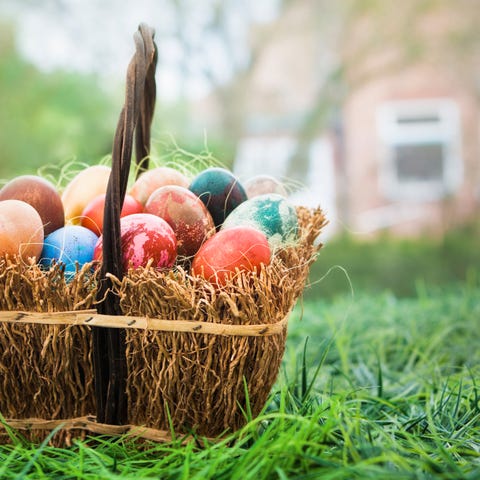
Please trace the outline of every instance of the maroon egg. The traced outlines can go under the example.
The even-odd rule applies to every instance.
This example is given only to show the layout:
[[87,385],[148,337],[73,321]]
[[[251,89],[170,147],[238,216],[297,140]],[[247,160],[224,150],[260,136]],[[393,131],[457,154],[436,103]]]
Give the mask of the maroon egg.
[[0,191],[0,200],[14,199],[23,201],[31,205],[39,214],[44,227],[44,236],[64,226],[64,210],[60,194],[52,183],[42,177],[33,175],[23,175],[15,178],[8,182]]
[[[153,259],[152,266],[156,268],[167,268],[172,267],[177,257],[176,246],[176,239],[173,231],[166,221],[159,217],[148,213],[139,213],[126,216],[120,219],[121,231],[122,261],[123,270],[126,271],[130,268],[144,267]],[[103,236],[101,236],[95,247],[94,260],[102,260],[102,252]]]
[[172,228],[175,233],[177,241],[177,251],[179,256],[189,257],[194,255],[206,239],[210,237],[215,231],[215,226],[212,217],[203,203],[196,195],[186,188],[178,186],[171,185],[158,188],[152,193],[145,206],[145,212],[156,215],[164,219]]

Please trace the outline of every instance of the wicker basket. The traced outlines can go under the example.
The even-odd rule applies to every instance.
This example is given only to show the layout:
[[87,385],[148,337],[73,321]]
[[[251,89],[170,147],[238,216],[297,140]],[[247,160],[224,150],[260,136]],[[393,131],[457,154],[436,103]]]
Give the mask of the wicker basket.
[[238,274],[219,290],[202,279],[190,276],[182,266],[167,272],[148,267],[123,273],[121,269],[120,210],[126,190],[134,142],[139,171],[147,168],[150,143],[150,127],[154,111],[156,50],[152,29],[142,24],[135,36],[136,51],[128,68],[125,100],[114,139],[111,174],[106,200],[102,265],[92,271],[92,265],[86,265],[67,281],[59,264],[46,270],[33,263],[28,265],[14,259],[0,260],[0,414],[0,441],[7,441],[10,426],[36,441],[56,429],[55,443],[68,443],[72,437],[89,433],[128,434],[155,440],[169,438],[169,432],[195,433],[212,437],[239,428],[249,416],[256,416],[264,406],[277,375],[285,348],[288,315],[304,287],[309,268],[321,246],[315,242],[325,222],[322,211],[299,208],[300,237],[298,243],[275,253],[271,263],[257,275]]

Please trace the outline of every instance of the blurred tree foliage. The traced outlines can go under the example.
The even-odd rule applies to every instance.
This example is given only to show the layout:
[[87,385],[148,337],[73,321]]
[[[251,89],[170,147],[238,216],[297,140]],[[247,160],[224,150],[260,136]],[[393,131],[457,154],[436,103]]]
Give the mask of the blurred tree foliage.
[[87,163],[94,163],[110,152],[118,108],[113,100],[113,95],[101,88],[95,77],[71,72],[59,71],[48,73],[42,72],[21,58],[15,47],[13,31],[8,25],[0,25],[0,93],[2,100],[0,111],[0,178],[7,179],[19,174],[35,173],[39,167],[75,160]]

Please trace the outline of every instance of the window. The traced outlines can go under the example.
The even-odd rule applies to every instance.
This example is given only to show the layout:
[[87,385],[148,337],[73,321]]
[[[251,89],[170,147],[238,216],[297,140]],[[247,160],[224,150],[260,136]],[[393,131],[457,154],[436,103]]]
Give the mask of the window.
[[398,101],[385,103],[379,108],[377,117],[379,134],[381,143],[381,188],[386,197],[395,200],[413,199],[422,200],[432,200],[441,198],[452,193],[459,187],[462,176],[462,163],[460,155],[460,127],[458,107],[453,101],[444,99]]

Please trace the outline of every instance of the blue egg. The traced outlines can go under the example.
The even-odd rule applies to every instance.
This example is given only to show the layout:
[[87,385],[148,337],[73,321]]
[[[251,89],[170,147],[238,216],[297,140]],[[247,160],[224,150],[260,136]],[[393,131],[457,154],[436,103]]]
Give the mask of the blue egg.
[[65,273],[71,275],[76,272],[76,262],[80,269],[84,264],[93,261],[94,249],[98,239],[98,236],[90,230],[82,226],[74,225],[67,225],[49,234],[45,239],[40,261],[41,265],[48,267],[54,262],[65,264]]
[[247,199],[246,191],[236,176],[226,169],[217,167],[212,167],[204,170],[197,175],[192,181],[188,189],[199,197],[205,205],[211,215],[215,225],[218,230],[223,223],[226,217],[239,205]]
[[295,207],[286,200],[282,195],[271,193],[256,196],[244,202],[231,212],[223,224],[222,229],[226,229],[235,226],[249,226],[257,229],[263,232],[267,238],[272,249],[292,244],[297,239],[299,230],[298,219]]

